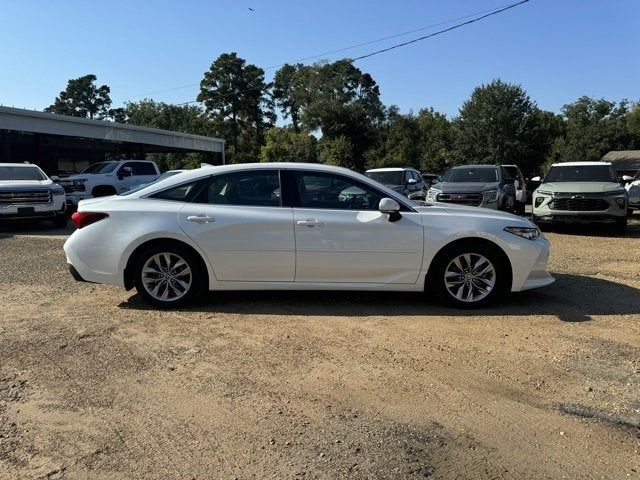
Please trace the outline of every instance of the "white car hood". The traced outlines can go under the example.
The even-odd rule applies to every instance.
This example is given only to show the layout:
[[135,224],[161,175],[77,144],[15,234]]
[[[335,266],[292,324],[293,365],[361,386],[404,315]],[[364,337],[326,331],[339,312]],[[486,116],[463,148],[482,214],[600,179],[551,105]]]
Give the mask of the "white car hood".
[[507,221],[513,226],[535,227],[535,225],[527,219],[510,213],[488,208],[449,204],[434,204],[430,206],[419,206],[413,208],[422,213],[432,213],[436,212],[448,215],[462,217],[472,217],[481,219]]
[[621,186],[617,183],[597,182],[552,182],[548,183],[544,183],[539,186],[537,190],[542,191],[550,191],[554,193],[601,193],[620,190]]
[[15,187],[23,187],[27,188],[32,187],[43,187],[52,185],[54,183],[49,179],[39,181],[35,180],[0,180],[0,188]]

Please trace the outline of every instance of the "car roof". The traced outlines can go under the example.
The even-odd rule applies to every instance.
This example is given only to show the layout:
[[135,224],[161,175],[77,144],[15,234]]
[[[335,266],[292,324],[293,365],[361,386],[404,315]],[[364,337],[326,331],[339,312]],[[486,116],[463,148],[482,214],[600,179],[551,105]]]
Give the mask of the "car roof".
[[565,162],[555,163],[551,165],[552,167],[557,166],[601,166],[605,165],[609,166],[613,165],[609,162],[593,161],[585,161],[581,162]]
[[[316,171],[320,173],[338,173],[367,183],[372,181],[361,174],[346,168],[322,164],[312,163],[280,162],[266,162],[264,163],[249,163],[214,166],[206,166],[182,172],[150,185],[136,192],[136,196],[141,196],[185,183],[202,178],[209,175],[215,175],[225,173],[239,172],[247,170],[295,170]],[[376,187],[388,194],[388,196],[413,209],[408,199],[384,186],[381,185]]]
[[414,170],[416,170],[410,167],[384,167],[386,168],[382,168],[370,169],[365,172],[367,173],[372,172],[376,172],[397,171]]
[[495,168],[493,169],[500,167],[497,165],[459,165],[452,167],[452,169],[465,168]]
[[38,166],[34,164],[16,163],[0,163],[1,168],[2,167],[16,167],[35,168],[39,168]]

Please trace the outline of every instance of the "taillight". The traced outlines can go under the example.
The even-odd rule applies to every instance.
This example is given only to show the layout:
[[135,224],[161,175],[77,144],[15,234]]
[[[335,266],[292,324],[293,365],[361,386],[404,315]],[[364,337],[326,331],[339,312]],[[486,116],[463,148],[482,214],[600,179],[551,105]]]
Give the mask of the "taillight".
[[104,213],[96,212],[76,212],[72,214],[71,219],[75,226],[79,229],[103,219],[108,217],[108,214]]

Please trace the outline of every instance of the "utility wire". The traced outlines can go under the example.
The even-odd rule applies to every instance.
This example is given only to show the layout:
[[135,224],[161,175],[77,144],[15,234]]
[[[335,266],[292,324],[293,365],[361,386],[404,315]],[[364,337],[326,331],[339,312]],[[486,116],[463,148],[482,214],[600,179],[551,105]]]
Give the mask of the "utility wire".
[[[530,0],[524,0],[516,4],[505,5],[477,12],[412,30],[345,47],[292,61],[270,66],[263,69],[265,71],[281,67],[288,63],[298,63],[323,57],[334,54],[396,38],[429,29],[448,24],[453,22],[480,15],[488,14],[465,23],[457,25],[442,31],[389,48],[390,49],[419,41],[459,27],[482,19],[495,14],[503,12],[520,4],[525,3]],[[185,85],[141,94],[130,97],[132,99],[184,89],[200,85],[200,83],[193,83]],[[356,60],[368,57],[387,50],[387,49],[353,59]],[[196,101],[191,101],[182,103],[176,105],[181,105],[198,102]]]
[[462,27],[471,24],[513,8],[528,2],[530,0],[522,0],[522,1],[515,3],[490,13],[483,15],[479,17],[450,27],[409,41],[398,44],[351,59],[352,61],[356,61],[364,59],[405,46],[442,34]]

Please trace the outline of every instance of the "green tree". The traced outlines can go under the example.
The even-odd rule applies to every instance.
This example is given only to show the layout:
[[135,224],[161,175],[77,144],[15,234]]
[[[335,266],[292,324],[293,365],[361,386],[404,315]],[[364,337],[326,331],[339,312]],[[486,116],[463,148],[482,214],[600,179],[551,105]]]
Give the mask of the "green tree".
[[262,162],[303,162],[312,163],[317,162],[317,142],[314,136],[301,132],[296,132],[294,129],[286,127],[274,127],[266,131],[266,141],[265,145],[261,147],[261,153],[260,158]]
[[638,102],[633,105],[627,116],[627,129],[632,136],[633,140],[636,145],[640,144],[640,102]]
[[264,79],[264,70],[254,65],[248,64],[235,53],[221,54],[212,64],[209,71],[205,73],[200,85],[201,89],[197,99],[204,103],[207,112],[212,119],[216,129],[229,141],[229,161],[236,162],[258,157],[264,140],[264,131],[275,122],[275,115],[273,111],[273,103],[268,93],[269,86]]
[[454,137],[454,131],[451,121],[443,114],[434,110],[433,108],[429,108],[420,110],[416,119],[417,128],[419,133],[419,146],[420,150],[419,167],[422,172],[439,173],[445,171],[453,162],[453,156],[452,152]]
[[323,137],[319,142],[318,151],[319,160],[324,164],[340,166],[353,169],[355,168],[354,161],[353,146],[350,140],[345,136],[340,136],[333,138],[327,138]]
[[555,161],[597,161],[610,150],[625,150],[638,146],[628,128],[628,102],[624,100],[618,104],[604,99],[595,99],[584,96],[575,101],[563,107],[562,112],[565,122],[565,130],[564,135],[555,141],[552,156]]
[[454,155],[456,163],[491,164],[517,163],[526,175],[537,169],[543,163],[549,147],[537,106],[520,86],[506,83],[499,80],[495,80],[490,83],[476,88],[469,99],[465,101],[455,122],[456,134]]
[[[125,105],[124,114],[127,122],[131,124],[200,135],[215,135],[212,123],[202,108],[194,105],[172,105],[147,99],[136,102],[130,102]],[[159,153],[147,155],[151,159],[156,161],[162,170],[184,168],[193,168],[206,161],[205,155],[198,153],[188,153],[177,152],[173,153]]]
[[110,116],[110,108],[111,103],[110,94],[110,89],[107,85],[103,85],[98,88],[95,83],[97,78],[94,74],[89,74],[78,78],[69,80],[66,89],[62,91],[51,106],[44,108],[46,112],[61,114],[84,118],[97,119],[104,119]]
[[336,145],[347,145],[347,140],[354,158],[349,163],[357,170],[363,170],[365,165],[364,153],[377,142],[377,130],[379,123],[384,117],[384,111],[380,98],[379,88],[371,76],[357,68],[349,60],[317,64],[305,71],[304,79],[307,84],[307,96],[301,112],[301,124],[310,131],[320,130],[322,138],[327,141],[326,145],[331,145],[330,140],[337,140]]
[[308,84],[312,67],[307,67],[299,63],[294,65],[288,64],[283,65],[275,74],[274,78],[272,95],[276,105],[280,108],[283,118],[291,118],[292,125],[295,132],[300,132],[300,118],[302,109],[306,105],[308,98]]

